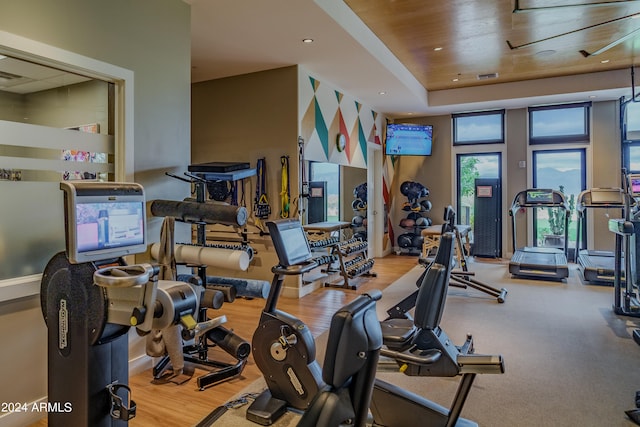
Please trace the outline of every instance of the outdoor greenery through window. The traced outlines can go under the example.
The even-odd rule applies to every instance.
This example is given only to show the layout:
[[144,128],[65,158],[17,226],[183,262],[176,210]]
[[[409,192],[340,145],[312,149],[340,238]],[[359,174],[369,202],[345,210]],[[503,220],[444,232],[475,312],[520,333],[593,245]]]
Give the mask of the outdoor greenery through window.
[[458,145],[479,144],[504,143],[504,110],[499,110],[495,111],[490,111],[452,114],[453,124],[453,144]]
[[[573,150],[542,150],[533,152],[534,188],[554,189],[563,193],[568,203],[570,211],[568,235],[570,248],[575,245],[577,228],[577,214],[575,208],[575,202],[578,196],[586,187],[585,154],[585,149],[577,149]],[[558,208],[547,208],[545,209],[536,209],[535,224],[535,246],[561,247],[564,245],[564,212]]]
[[458,154],[457,159],[458,187],[458,223],[466,225],[474,226],[474,214],[475,180],[478,178],[500,178],[500,153],[481,153],[477,154]]

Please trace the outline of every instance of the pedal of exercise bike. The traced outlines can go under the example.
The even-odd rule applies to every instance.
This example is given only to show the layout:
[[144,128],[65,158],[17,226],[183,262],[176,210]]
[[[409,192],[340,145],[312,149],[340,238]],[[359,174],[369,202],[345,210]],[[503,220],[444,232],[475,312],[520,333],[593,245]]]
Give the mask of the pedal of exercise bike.
[[271,425],[283,415],[287,409],[287,402],[273,397],[268,389],[259,395],[253,403],[248,407],[246,414],[246,419],[261,425]]

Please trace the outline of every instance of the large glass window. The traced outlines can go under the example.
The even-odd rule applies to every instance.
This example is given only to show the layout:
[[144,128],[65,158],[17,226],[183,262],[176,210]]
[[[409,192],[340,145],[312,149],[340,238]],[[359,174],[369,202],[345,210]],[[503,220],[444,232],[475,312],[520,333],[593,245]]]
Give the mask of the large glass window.
[[[533,152],[533,184],[535,188],[555,189],[565,194],[570,210],[570,220],[568,232],[569,238],[568,247],[575,247],[577,227],[577,214],[575,208],[575,202],[578,196],[586,187],[585,149],[565,149],[561,150],[542,150]],[[563,247],[564,243],[564,213],[561,209],[553,208],[537,209],[534,219],[534,246]]]
[[621,112],[620,117],[621,122],[620,125],[622,133],[622,151],[623,159],[622,163],[629,172],[640,173],[640,102],[635,102],[622,98],[620,101]]
[[590,103],[581,103],[577,104],[569,104],[548,106],[532,107],[529,108],[529,144],[539,144],[562,143],[577,142],[588,143],[590,140],[590,132],[589,117]]
[[474,112],[466,113],[461,113],[452,115],[453,123],[453,145],[476,144],[499,143],[504,143],[504,109],[497,111]]

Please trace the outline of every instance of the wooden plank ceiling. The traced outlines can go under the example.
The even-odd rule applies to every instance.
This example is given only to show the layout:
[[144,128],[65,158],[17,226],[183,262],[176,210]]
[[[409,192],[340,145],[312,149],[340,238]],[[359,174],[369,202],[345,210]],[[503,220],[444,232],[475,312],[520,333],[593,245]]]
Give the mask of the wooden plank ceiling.
[[[344,0],[347,4],[429,91],[466,87],[628,68],[636,65],[640,41],[640,16],[640,0],[619,1],[539,0],[458,0],[436,1],[414,0]],[[498,77],[486,77],[495,73]]]

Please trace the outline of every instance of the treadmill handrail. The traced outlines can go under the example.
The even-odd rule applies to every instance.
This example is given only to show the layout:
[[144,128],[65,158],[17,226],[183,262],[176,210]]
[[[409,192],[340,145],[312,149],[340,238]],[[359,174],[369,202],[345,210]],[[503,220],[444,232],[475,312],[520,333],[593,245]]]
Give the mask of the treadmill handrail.
[[[583,241],[581,241],[582,232],[581,227],[585,230],[587,226],[586,221],[588,209],[623,209],[623,217],[628,205],[630,206],[636,203],[623,188],[617,187],[595,187],[583,191],[579,194],[576,200],[577,225],[575,251],[576,249],[576,259],[578,258],[580,249],[587,249],[588,245]],[[621,203],[593,203],[591,195],[595,191],[613,191],[615,190],[619,191],[621,198]],[[587,198],[590,202],[585,202]],[[581,247],[581,242],[585,247]]]
[[[580,193],[577,198],[575,208],[579,216],[584,214],[586,209],[595,208],[624,209],[626,205],[626,199],[630,196],[619,187],[596,187],[585,190]],[[587,196],[589,196],[589,200],[592,200],[591,195],[593,192],[598,190],[603,191],[611,191],[618,190],[621,196],[621,203],[600,203],[586,202]]]
[[[565,211],[565,224],[564,228],[565,232],[564,247],[564,252],[565,256],[568,256],[568,230],[570,210],[564,193],[557,190],[529,188],[521,191],[516,194],[513,200],[509,213],[511,218],[512,230],[512,247],[514,254],[521,248],[517,248],[516,227],[516,217],[521,208],[559,208]],[[549,202],[540,202],[534,203],[530,202],[526,202],[526,194],[531,191],[535,191],[537,190],[544,190],[553,194],[554,200],[559,199],[559,201]]]

